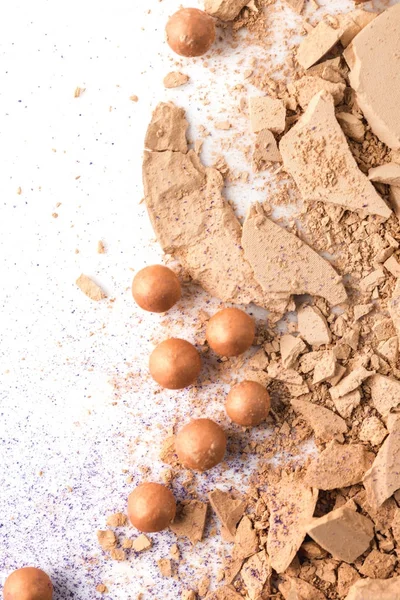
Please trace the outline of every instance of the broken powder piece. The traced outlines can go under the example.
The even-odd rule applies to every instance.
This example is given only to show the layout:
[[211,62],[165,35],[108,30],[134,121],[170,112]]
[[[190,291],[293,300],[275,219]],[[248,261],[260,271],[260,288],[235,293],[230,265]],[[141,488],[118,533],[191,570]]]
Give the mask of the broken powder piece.
[[270,512],[269,527],[267,541],[267,552],[270,558],[271,567],[278,573],[283,573],[289,567],[305,537],[305,530],[304,526],[313,516],[318,497],[318,491],[311,488],[292,475],[284,475],[277,486],[272,486],[265,498]]
[[332,351],[324,352],[320,360],[316,365],[314,370],[313,383],[314,385],[328,380],[334,376],[336,371],[336,359],[335,355]]
[[352,371],[345,377],[340,382],[337,386],[330,388],[329,392],[333,400],[340,398],[348,394],[358,388],[361,384],[364,381],[375,374],[375,371],[369,371],[363,367],[358,367]]
[[376,409],[385,420],[393,408],[396,409],[400,404],[400,381],[396,380],[397,379],[387,377],[380,374],[377,374],[370,378],[368,382],[371,392],[372,403]]
[[211,505],[222,525],[221,531],[223,540],[233,542],[235,537],[237,525],[239,521],[242,517],[248,503],[238,498],[234,498],[230,493],[217,489],[207,494]]
[[[298,238],[275,223],[268,218],[261,204],[255,203],[250,207],[243,226],[242,243],[245,258],[249,261],[255,276],[267,297],[271,294],[283,294],[289,297],[293,294],[302,294],[307,293],[323,297],[332,305],[337,305],[347,300],[347,294],[339,276],[330,264]],[[322,339],[328,339],[326,331]]]
[[209,592],[205,598],[205,600],[243,600],[242,596],[236,592],[234,588],[230,586],[224,586],[216,589],[215,591]]
[[400,278],[400,265],[396,258],[392,255],[383,263],[384,267],[396,278]]
[[371,302],[370,304],[356,305],[354,307],[354,317],[355,321],[357,321],[368,314],[373,310],[374,306]]
[[[358,104],[375,135],[388,146],[393,149],[400,149],[400,105],[392,100],[399,95],[400,88],[398,59],[400,52],[400,38],[399,34],[400,20],[400,5],[396,4],[378,16],[359,33],[345,51],[344,56],[350,68],[349,78],[350,84],[355,91]],[[391,93],[382,93],[387,87],[389,81]],[[379,45],[375,40],[380,40]]]
[[377,354],[394,365],[397,363],[399,355],[399,340],[397,336],[394,336],[385,341],[380,342],[376,350]]
[[196,600],[196,595],[194,591],[192,590],[184,590],[182,591],[181,600]]
[[353,11],[339,16],[339,22],[344,28],[344,32],[340,39],[342,46],[346,48],[360,31],[370,23],[377,16],[376,13],[369,12],[359,9]]
[[400,600],[400,577],[393,577],[393,578],[381,580],[373,579],[361,579],[352,586],[351,587],[348,594],[344,600]]
[[336,409],[339,414],[344,418],[350,418],[353,411],[356,407],[360,405],[361,401],[361,393],[359,389],[357,389],[339,398],[333,400]]
[[202,540],[206,521],[207,509],[207,503],[195,500],[186,500],[178,504],[175,518],[169,528],[179,537],[187,537],[193,545]]
[[135,552],[140,553],[146,551],[152,547],[152,540],[148,538],[145,534],[141,534],[132,541],[132,543],[131,547]]
[[[260,284],[266,296],[270,294],[286,294],[288,297],[293,294],[310,294],[324,297],[332,306],[346,301],[347,295],[339,276],[330,264],[298,238],[270,220],[267,216],[261,204],[256,203],[251,205],[246,217],[243,227],[242,244],[245,258],[249,261],[256,279]],[[329,339],[326,331],[322,339]],[[308,341],[303,334],[304,339]]]
[[94,281],[87,276],[82,273],[76,281],[77,286],[81,289],[82,292],[92,300],[99,301],[107,297],[106,293],[102,289],[101,287],[97,285]]
[[355,351],[358,349],[358,346],[360,334],[360,327],[357,323],[347,331],[345,333],[340,341],[340,344],[346,344]]
[[356,570],[352,567],[346,563],[341,563],[338,569],[337,574],[337,591],[341,599],[348,593],[350,588],[354,583],[360,579],[360,576]]
[[186,138],[186,131],[188,127],[188,123],[185,117],[185,110],[176,106],[171,102],[167,103],[159,103],[153,113],[151,122],[148,126],[145,138],[145,148],[155,152],[160,152],[168,150],[176,152],[186,153],[188,149]]
[[316,351],[312,352],[309,352],[303,355],[300,359],[300,371],[303,373],[309,373],[313,370],[323,354],[323,351]]
[[396,333],[392,319],[382,319],[373,325],[372,330],[375,336],[378,341],[384,341],[393,337]]
[[266,96],[255,96],[249,98],[249,106],[251,129],[253,133],[258,133],[262,130],[267,129],[274,133],[282,133],[285,128],[286,109],[282,100],[273,98]]
[[363,482],[367,493],[367,499],[373,508],[378,508],[400,488],[400,471],[399,467],[400,461],[400,419],[398,418],[389,429],[390,432],[380,449],[370,469],[365,475]]
[[373,579],[386,579],[390,577],[397,563],[396,557],[392,555],[383,553],[376,549],[373,549],[368,555],[359,569],[359,571],[363,576],[372,578]]
[[346,79],[348,71],[347,67],[343,67],[340,56],[332,59],[328,59],[321,62],[312,67],[307,70],[307,74],[310,75],[320,77],[334,83],[340,82],[344,83]]
[[270,565],[268,556],[265,550],[262,550],[248,559],[241,570],[241,576],[244,583],[249,600],[259,600],[266,584],[272,574],[272,570]]
[[108,592],[108,589],[106,585],[102,584],[98,584],[96,587],[96,591],[99,593],[103,594]]
[[336,113],[336,117],[345,135],[350,138],[359,143],[362,143],[364,139],[366,130],[364,125],[362,121],[351,113],[339,112]]
[[393,162],[389,163],[386,163],[377,167],[370,169],[368,173],[368,178],[372,181],[380,183],[387,184],[393,186],[400,186],[400,164]]
[[252,159],[256,171],[262,171],[268,163],[282,162],[282,158],[279,151],[274,135],[267,129],[262,129],[257,135],[257,137],[254,143],[254,147]]
[[99,240],[97,246],[97,252],[100,254],[104,254],[106,253],[106,249],[103,241],[101,240]]
[[176,543],[172,545],[170,549],[170,555],[173,560],[178,561],[180,560],[180,553],[178,545]]
[[389,195],[390,204],[392,208],[398,219],[400,219],[400,187],[390,186]]
[[172,577],[172,562],[170,559],[166,558],[162,558],[157,561],[157,563],[161,576],[166,577]]
[[335,107],[343,102],[346,85],[342,81],[336,82],[332,82],[319,76],[311,75],[307,75],[290,84],[290,92],[296,99],[301,108],[305,110],[314,96],[321,91],[325,91],[333,96]]
[[366,450],[365,446],[361,444],[340,444],[333,439],[327,446],[324,451],[314,458],[307,469],[304,481],[308,486],[323,490],[329,490],[351,486],[361,482],[366,472],[370,467],[374,459],[374,455]]
[[111,515],[107,518],[106,524],[111,527],[121,527],[127,524],[127,518],[125,514],[119,512]]
[[388,305],[388,309],[391,317],[398,336],[400,337],[400,278],[397,282]]
[[234,560],[245,559],[257,552],[259,548],[259,542],[257,533],[253,526],[253,524],[249,517],[244,516],[239,523],[235,534],[234,541],[233,556]]
[[121,545],[123,549],[131,549],[133,545],[133,540],[129,539],[130,538],[126,538],[122,541]]
[[343,419],[330,410],[311,402],[304,400],[292,399],[291,404],[293,408],[312,428],[316,437],[323,442],[328,442],[334,439],[339,441],[343,441],[343,434],[347,432],[347,425]]
[[[330,378],[327,380],[332,386],[336,386],[343,377],[346,372],[347,369],[343,366],[337,362],[336,366],[334,376]],[[338,357],[338,347],[336,347],[333,351],[336,357]],[[342,348],[344,347],[343,345]]]
[[82,88],[78,86],[77,86],[74,91],[74,98],[78,98],[85,92],[86,88]]
[[306,529],[307,534],[323,548],[329,552],[334,558],[348,563],[352,563],[369,548],[374,535],[374,529],[373,522],[366,517],[345,506],[343,506],[326,514],[322,517],[315,519],[309,523]]
[[297,50],[296,57],[299,64],[306,70],[317,62],[339,41],[345,30],[344,27],[333,28],[326,21],[320,21],[316,27],[311,30],[301,43]]
[[288,334],[286,334],[281,337],[280,342],[280,349],[281,355],[282,365],[287,369],[291,368],[295,363],[297,359],[302,353],[306,351],[307,347],[301,338]]
[[109,551],[115,548],[117,544],[117,538],[115,534],[112,530],[97,530],[97,538],[99,543],[101,547],[104,551]]
[[186,84],[190,80],[189,76],[185,74],[178,71],[174,71],[167,74],[164,78],[163,83],[165,88],[170,89],[180,87]]
[[325,317],[317,307],[311,306],[303,306],[297,311],[298,321],[298,329],[301,336],[304,340],[312,346],[320,347],[318,346],[329,344],[331,341],[331,333]]
[[386,277],[384,271],[380,268],[372,272],[362,279],[359,283],[361,291],[366,292],[371,292],[384,281]]
[[326,92],[319,92],[311,101],[305,113],[281,140],[279,147],[283,160],[285,170],[292,175],[303,198],[308,201],[320,201],[344,206],[348,210],[361,210],[387,218],[392,214],[390,209],[376,191],[372,184],[359,168],[350,150],[345,136],[335,116],[333,97]]
[[248,4],[248,0],[205,0],[204,5],[204,11],[210,15],[223,21],[233,21],[239,14],[242,9]]
[[204,576],[205,577],[202,577],[198,583],[197,588],[197,592],[200,597],[202,597],[206,595],[209,589],[210,585],[210,580],[208,577]]
[[246,361],[246,367],[257,370],[262,370],[266,369],[269,363],[268,357],[264,349],[260,348],[253,356]]
[[289,579],[284,582],[279,584],[279,590],[282,594],[285,600],[326,600],[326,596],[311,584],[299,578],[290,577]]
[[214,127],[219,130],[223,130],[227,131],[227,130],[231,129],[231,125],[229,121],[218,121],[220,122],[215,122]]
[[226,563],[224,573],[224,579],[227,585],[233,583],[239,574],[243,564],[243,559],[232,559]]
[[392,532],[392,533],[398,547],[400,544],[400,509],[396,507],[396,510],[391,524]]
[[121,562],[126,560],[126,555],[124,550],[122,549],[115,549],[115,548],[110,551],[110,555],[111,559],[117,561]]
[[285,0],[286,2],[296,13],[301,14],[304,8],[305,2],[305,0]]

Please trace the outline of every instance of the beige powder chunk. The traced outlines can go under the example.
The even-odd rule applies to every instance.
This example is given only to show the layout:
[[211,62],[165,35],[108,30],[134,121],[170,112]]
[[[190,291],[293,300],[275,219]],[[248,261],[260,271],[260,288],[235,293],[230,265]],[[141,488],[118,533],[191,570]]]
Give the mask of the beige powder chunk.
[[389,197],[391,206],[397,217],[398,218],[400,219],[400,187],[390,186]]
[[339,41],[345,30],[344,26],[336,29],[332,28],[326,21],[321,21],[315,28],[311,30],[301,43],[297,51],[297,62],[306,70],[317,62]]
[[247,558],[257,552],[259,548],[259,544],[257,532],[254,530],[252,522],[248,516],[244,516],[241,520],[236,530],[234,541],[233,556],[234,560],[243,559]]
[[279,590],[282,594],[285,600],[326,600],[326,596],[320,591],[309,583],[299,578],[290,578],[283,583],[279,584]]
[[214,590],[216,591],[209,592],[205,598],[205,600],[243,600],[242,596],[236,592],[234,588],[230,586],[224,586]]
[[166,558],[162,558],[157,561],[157,563],[160,573],[163,577],[172,577],[172,562],[170,559]]
[[352,563],[362,554],[367,550],[374,536],[374,531],[373,522],[366,517],[345,506],[343,506],[327,514],[320,518],[313,520],[306,528],[307,533],[321,546],[331,554],[334,558],[348,563]]
[[374,416],[372,416],[363,420],[359,434],[359,438],[361,441],[368,442],[374,446],[381,444],[388,433],[384,426],[378,418]]
[[380,374],[377,374],[370,378],[368,384],[371,390],[371,395],[373,404],[382,417],[387,418],[392,409],[394,409],[398,407],[400,403],[400,382],[396,379],[387,377]]
[[361,120],[351,113],[339,112],[336,113],[336,117],[345,135],[359,143],[363,142],[365,135],[365,127]]
[[345,596],[348,592],[350,588],[354,583],[360,579],[360,576],[356,570],[352,567],[346,563],[342,563],[338,568],[337,577],[338,577],[337,588],[338,593],[341,598]]
[[331,343],[331,333],[325,317],[317,307],[311,306],[303,306],[298,311],[298,329],[300,334],[306,342],[313,346],[317,347]]
[[[250,208],[243,227],[242,243],[245,257],[249,262],[254,272],[256,279],[260,284],[265,294],[286,294],[286,295],[307,293],[324,297],[332,306],[346,301],[347,295],[339,276],[330,264],[322,258],[308,246],[295,236],[268,219],[263,208],[260,204],[255,203]],[[324,339],[329,338],[325,332]]]
[[334,399],[334,404],[336,409],[340,415],[344,418],[350,418],[353,411],[356,407],[360,405],[361,399],[361,393],[359,389],[357,389],[339,398]]
[[177,511],[174,521],[170,526],[170,528],[178,537],[187,537],[193,545],[202,540],[206,521],[207,509],[207,503],[195,500],[187,500],[178,504]]
[[164,78],[163,83],[165,88],[170,89],[180,87],[186,84],[190,80],[189,76],[185,74],[178,71],[174,71],[167,74]]
[[221,490],[216,489],[211,492],[208,495],[209,500],[212,507],[221,522],[222,527],[221,531],[223,539],[230,542],[234,541],[237,525],[239,521],[242,517],[246,508],[247,503],[240,499],[234,497],[230,494]]
[[375,549],[373,549],[365,559],[363,565],[359,568],[359,572],[366,577],[369,577],[375,579],[387,579],[392,574],[397,562],[396,558],[392,555],[382,553]]
[[400,488],[400,471],[399,467],[400,461],[400,420],[398,417],[392,427],[390,433],[381,447],[374,461],[372,466],[366,474],[363,481],[367,494],[367,499],[373,508],[378,508]]
[[286,171],[292,175],[304,199],[310,201],[321,201],[343,206],[349,210],[364,210],[371,214],[376,214],[386,218],[390,216],[391,210],[380,197],[367,177],[360,171],[350,150],[345,136],[335,116],[333,97],[325,92],[320,92],[311,101],[305,113],[291,130],[283,136],[279,146]]
[[299,356],[307,349],[306,345],[300,337],[296,337],[289,334],[284,334],[280,340],[280,348],[282,364],[284,368],[288,369],[292,367],[296,361]]
[[309,373],[313,370],[323,354],[323,351],[316,351],[312,352],[309,352],[300,358],[300,371],[303,373]]
[[400,547],[400,508],[396,508],[396,510],[391,525],[393,536],[398,546],[399,545]]
[[353,391],[359,387],[363,381],[375,374],[375,371],[369,371],[363,367],[358,367],[352,371],[343,379],[340,382],[337,386],[333,387],[329,390],[331,397],[334,400],[342,397]]
[[249,0],[205,0],[204,5],[204,10],[209,14],[214,17],[218,18],[223,21],[231,21],[235,19],[243,8],[248,4]]
[[126,560],[126,555],[124,550],[122,549],[115,549],[115,548],[110,551],[110,556],[112,560],[119,561],[121,562]]
[[381,140],[391,148],[400,149],[400,103],[395,101],[400,95],[400,4],[396,5],[383,12],[358,34],[344,53],[345,58],[351,70],[349,76],[351,86],[356,92],[358,103],[373,131]]
[[303,380],[302,376],[294,369],[284,369],[278,362],[274,362],[268,365],[267,372],[269,377],[285,383],[291,392],[293,396],[297,396],[305,394],[309,392],[308,386]]
[[397,335],[385,341],[380,342],[377,349],[377,353],[392,364],[396,364],[398,360],[399,354],[399,341]]
[[152,547],[152,540],[147,537],[146,535],[142,534],[136,538],[132,541],[132,545],[131,547],[135,552],[140,553],[149,549]]
[[176,152],[186,153],[188,148],[186,138],[186,131],[188,127],[188,123],[185,118],[185,110],[176,106],[171,102],[167,103],[159,103],[153,113],[151,122],[148,127],[145,138],[145,148],[149,150],[159,152],[169,150]]
[[[336,386],[343,377],[346,372],[346,368],[338,363],[337,362],[334,376],[329,379],[328,378],[328,382],[333,386]],[[336,347],[333,352],[337,358],[337,347]]]
[[196,595],[194,591],[192,590],[183,590],[182,593],[181,600],[196,600]]
[[122,513],[117,513],[110,515],[107,519],[107,520],[106,524],[111,527],[119,527],[123,526],[127,524],[127,516]]
[[360,287],[361,291],[366,292],[371,292],[376,287],[380,285],[384,281],[386,277],[383,269],[379,268],[369,274],[360,281]]
[[106,248],[103,241],[101,240],[99,240],[97,246],[97,252],[100,254],[105,254],[106,252]]
[[109,551],[115,548],[117,544],[117,539],[115,533],[111,530],[97,530],[97,538],[100,545],[103,550]]
[[285,0],[288,5],[296,12],[299,14],[301,14],[304,8],[305,2],[305,0]]
[[357,9],[349,13],[340,16],[339,20],[341,25],[345,27],[343,34],[340,39],[342,45],[346,48],[360,31],[370,23],[377,15],[374,13],[365,11],[360,9]]
[[394,577],[394,578],[382,580],[372,579],[366,579],[360,580],[351,587],[349,593],[345,599],[346,600],[400,600],[400,577]]
[[400,278],[396,284],[391,298],[388,304],[388,309],[398,336],[400,337]]
[[265,585],[271,576],[272,572],[269,562],[269,559],[264,549],[262,551],[255,554],[245,563],[241,570],[241,574],[247,593],[249,600],[260,600]]
[[197,587],[197,592],[200,597],[202,597],[206,595],[209,589],[210,585],[210,580],[207,576],[203,576],[200,580]]
[[373,332],[375,336],[378,341],[384,341],[395,335],[395,331],[392,319],[380,319],[377,323],[373,325]]
[[396,258],[392,255],[391,257],[384,262],[384,266],[394,277],[399,278],[400,276],[400,265]]
[[275,133],[282,133],[285,128],[286,109],[282,100],[273,98],[266,96],[249,97],[249,108],[252,133],[258,133],[262,130],[267,129]]
[[343,434],[347,432],[347,425],[343,419],[330,410],[311,402],[304,400],[292,399],[291,404],[296,413],[300,414],[303,419],[307,421],[312,428],[316,437],[321,441],[328,442],[334,439],[339,441],[343,441]]
[[305,523],[309,521],[313,515],[318,497],[318,492],[305,485],[301,480],[297,480],[292,476],[284,476],[266,500],[270,511],[270,517],[267,544],[267,551],[270,558],[271,567],[278,573],[282,573],[287,569],[294,558],[305,537]]
[[256,171],[260,171],[265,168],[266,164],[278,162],[282,162],[282,158],[279,151],[274,135],[267,129],[263,129],[258,134],[254,144],[253,157],[253,161]]
[[393,163],[386,163],[377,167],[370,169],[368,174],[368,178],[373,181],[394,186],[400,186],[400,164],[392,162]]
[[336,359],[335,355],[332,351],[328,351],[323,353],[320,361],[318,361],[315,367],[313,379],[313,384],[323,383],[321,382],[328,380],[335,375],[336,369]]
[[332,82],[319,76],[307,75],[294,82],[289,88],[291,95],[295,97],[301,108],[306,109],[312,99],[318,92],[325,91],[332,95],[335,105],[340,105],[343,101],[346,85],[342,82]]
[[351,486],[361,482],[365,473],[370,467],[374,459],[374,455],[366,450],[362,444],[346,444],[342,445],[333,440],[327,445],[325,450],[315,458],[307,469],[304,482],[309,486],[324,490],[329,490]]
[[360,305],[355,305],[354,308],[354,317],[355,321],[359,320],[360,319],[371,312],[373,310],[374,306],[371,302],[370,304]]
[[223,130],[227,131],[227,130],[231,129],[231,125],[229,121],[217,121],[219,122],[215,122],[214,127],[219,130]]
[[97,285],[94,281],[87,276],[82,273],[76,281],[77,286],[81,289],[81,291],[91,299],[97,301],[99,301],[107,297],[106,293],[102,289],[101,287]]

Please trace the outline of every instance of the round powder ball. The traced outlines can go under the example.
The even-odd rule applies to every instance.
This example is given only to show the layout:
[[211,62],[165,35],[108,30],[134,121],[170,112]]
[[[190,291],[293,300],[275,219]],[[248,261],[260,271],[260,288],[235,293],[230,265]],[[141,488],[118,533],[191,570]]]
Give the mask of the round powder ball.
[[3,590],[3,594],[4,600],[52,600],[53,594],[53,587],[50,578],[45,572],[40,569],[32,567],[25,567],[12,572],[6,580]]
[[243,353],[252,345],[255,335],[255,324],[253,319],[242,310],[235,308],[227,308],[218,312],[209,320],[206,331],[206,338],[210,347],[219,355],[224,356],[237,356]]
[[270,408],[270,396],[267,390],[258,382],[246,380],[233,386],[228,394],[225,405],[227,414],[234,423],[246,427],[251,427],[259,425],[268,415]]
[[176,438],[175,445],[175,450],[182,465],[187,468],[202,472],[210,469],[222,461],[226,450],[227,441],[226,436],[222,428],[212,420],[203,418],[194,420],[189,423],[181,429]]
[[175,53],[185,57],[196,57],[205,54],[210,48],[215,40],[215,24],[213,18],[200,9],[192,8],[183,8],[170,17],[166,26],[166,35],[168,44]]
[[150,355],[149,364],[150,373],[154,380],[163,387],[169,389],[182,389],[194,383],[198,377],[202,367],[200,355],[194,346],[190,343],[184,340],[177,338],[171,338],[159,344]]
[[141,308],[149,312],[160,313],[168,311],[181,297],[181,286],[178,278],[172,270],[162,265],[152,265],[142,269],[135,275],[132,285],[132,293],[135,301]]
[[128,497],[128,516],[133,526],[139,530],[146,533],[157,532],[166,528],[171,524],[175,517],[176,511],[176,502],[172,493],[166,486],[156,483],[143,483],[136,488]]

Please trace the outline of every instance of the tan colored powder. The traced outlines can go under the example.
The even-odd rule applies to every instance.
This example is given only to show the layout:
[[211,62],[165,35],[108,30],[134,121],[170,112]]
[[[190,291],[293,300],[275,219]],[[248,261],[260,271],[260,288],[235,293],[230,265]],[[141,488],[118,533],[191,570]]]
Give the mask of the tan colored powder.
[[234,541],[237,525],[239,521],[242,517],[246,508],[246,502],[239,498],[234,498],[230,493],[217,489],[216,489],[208,493],[208,498],[213,509],[216,513],[221,523],[221,530],[222,538],[227,541]]
[[163,83],[165,88],[170,89],[180,87],[186,84],[190,80],[189,76],[185,74],[178,71],[174,71],[167,74],[164,78]]
[[81,291],[91,299],[97,301],[99,301],[107,297],[106,293],[91,279],[87,276],[82,273],[76,281],[77,286],[81,289]]
[[121,527],[127,524],[127,516],[122,513],[117,513],[110,515],[107,519],[107,520],[106,524],[111,527]]
[[187,537],[193,545],[202,540],[204,530],[206,521],[207,509],[207,504],[196,500],[188,500],[180,503],[177,508],[177,512],[174,521],[170,526],[170,529],[178,536]]
[[103,550],[108,551],[116,548],[117,543],[117,539],[115,533],[111,530],[97,530],[97,538],[100,545]]

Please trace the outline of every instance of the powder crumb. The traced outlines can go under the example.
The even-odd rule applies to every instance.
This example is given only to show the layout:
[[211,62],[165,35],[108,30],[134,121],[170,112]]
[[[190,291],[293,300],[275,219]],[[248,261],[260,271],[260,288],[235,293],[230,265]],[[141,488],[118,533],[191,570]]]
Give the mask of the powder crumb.
[[104,594],[108,592],[108,589],[106,585],[102,584],[98,584],[96,587],[96,591],[99,593]]
[[132,543],[131,547],[134,551],[139,553],[147,550],[151,548],[152,546],[152,540],[148,538],[145,534],[141,534],[136,538],[132,541]]
[[380,420],[376,416],[372,416],[365,419],[362,423],[361,428],[359,433],[359,437],[361,441],[368,442],[373,446],[380,445],[383,441],[388,433],[386,429]]
[[126,555],[124,550],[122,549],[112,549],[110,553],[110,556],[112,560],[119,561],[125,561],[126,559]]
[[132,95],[128,98],[132,101],[136,103],[137,101],[138,103],[139,97],[136,95]]
[[170,89],[180,87],[186,84],[190,80],[189,76],[185,74],[178,71],[174,71],[167,74],[164,78],[163,83],[165,88]]
[[57,214],[59,213],[53,212],[52,215],[53,218],[58,218],[59,215]]
[[122,542],[121,546],[125,549],[131,549],[133,545],[133,540],[129,539],[130,538],[125,538]]
[[97,530],[97,538],[100,545],[103,550],[107,551],[115,549],[117,544],[117,539],[115,533],[111,530]]
[[172,563],[170,559],[165,558],[157,560],[157,563],[160,573],[163,577],[172,577]]
[[104,244],[102,240],[99,240],[97,246],[97,252],[100,254],[104,254],[106,253],[106,249]]
[[74,94],[74,98],[78,98],[79,97],[85,92],[86,88],[82,88],[78,86],[75,89]]
[[17,194],[20,195],[22,194],[22,189],[23,188],[19,187],[17,189]]
[[207,576],[203,576],[200,580],[198,584],[198,594],[201,598],[202,597],[206,595],[209,589],[210,585],[210,580]]
[[221,130],[227,130],[231,129],[231,123],[228,121],[223,121],[219,122],[216,122],[214,126],[215,126],[216,129]]
[[173,544],[170,549],[170,555],[173,560],[178,561],[180,560],[180,553],[179,548],[177,544]]
[[182,591],[181,600],[196,600],[196,593],[192,590],[184,590]]
[[120,513],[115,513],[111,515],[107,518],[106,524],[111,527],[121,527],[127,524],[127,518],[125,514],[118,512]]
[[95,301],[99,301],[107,297],[106,293],[91,279],[87,276],[82,273],[76,281],[77,286],[81,289],[81,291],[91,299]]

